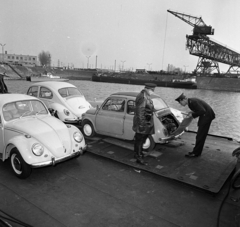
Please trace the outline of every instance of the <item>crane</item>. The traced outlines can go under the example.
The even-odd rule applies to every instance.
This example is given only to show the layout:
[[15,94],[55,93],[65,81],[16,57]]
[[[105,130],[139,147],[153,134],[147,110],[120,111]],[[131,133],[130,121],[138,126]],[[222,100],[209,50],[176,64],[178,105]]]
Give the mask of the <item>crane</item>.
[[214,30],[211,26],[207,26],[201,17],[197,17],[182,13],[175,12],[167,9],[167,11],[190,25],[194,27],[192,35],[186,35],[186,47],[191,55],[199,56],[198,62],[196,67],[196,71],[204,74],[212,71],[216,69],[220,75],[219,62],[229,65],[229,70],[225,73],[229,73],[232,71],[236,71],[240,66],[240,54],[235,51],[228,48],[217,42],[210,39],[207,35],[214,35]]

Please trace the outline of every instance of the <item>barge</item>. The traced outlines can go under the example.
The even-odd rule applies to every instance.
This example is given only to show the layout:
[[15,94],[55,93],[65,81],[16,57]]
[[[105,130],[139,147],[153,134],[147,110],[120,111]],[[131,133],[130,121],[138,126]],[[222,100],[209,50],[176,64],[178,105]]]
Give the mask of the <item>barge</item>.
[[156,75],[145,73],[113,73],[105,72],[103,73],[97,73],[92,75],[92,81],[97,82],[117,83],[128,84],[139,85],[143,85],[150,82],[155,84],[160,87],[185,88],[186,89],[197,89],[197,84],[195,80],[195,78],[189,78],[181,76],[175,75],[176,76],[168,75]]

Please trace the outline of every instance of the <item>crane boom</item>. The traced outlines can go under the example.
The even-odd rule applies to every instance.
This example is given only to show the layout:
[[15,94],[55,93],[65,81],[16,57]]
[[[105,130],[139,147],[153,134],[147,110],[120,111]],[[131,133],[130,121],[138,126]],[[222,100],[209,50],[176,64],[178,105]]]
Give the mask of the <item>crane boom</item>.
[[187,23],[193,27],[194,27],[193,34],[194,35],[212,35],[214,34],[214,30],[211,26],[207,26],[204,21],[203,21],[201,17],[197,17],[189,15],[182,13],[175,12],[170,10],[166,10],[170,13]]
[[235,67],[240,68],[240,54],[210,39],[207,35],[214,35],[214,30],[211,26],[207,26],[201,17],[197,17],[181,13],[175,12],[170,10],[166,10],[170,13],[179,18],[190,25],[194,27],[192,35],[186,35],[187,42],[186,43],[186,47],[191,55],[199,56],[198,66],[197,64],[196,71],[200,69],[203,73],[209,69],[217,69],[218,73],[220,73],[218,62],[226,64],[230,66],[228,72]]

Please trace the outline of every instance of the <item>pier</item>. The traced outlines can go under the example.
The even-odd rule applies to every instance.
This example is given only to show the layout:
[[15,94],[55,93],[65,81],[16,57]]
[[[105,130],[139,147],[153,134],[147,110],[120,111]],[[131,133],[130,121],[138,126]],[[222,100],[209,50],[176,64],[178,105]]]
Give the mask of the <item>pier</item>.
[[[157,227],[161,226],[168,227],[176,226],[193,227],[214,227],[219,219],[220,226],[233,226],[239,222],[238,218],[240,210],[239,198],[240,192],[229,187],[229,182],[237,161],[231,155],[232,150],[238,147],[238,143],[228,138],[209,136],[206,142],[203,155],[195,159],[186,159],[184,155],[188,149],[193,147],[195,133],[189,131],[180,139],[165,145],[158,145],[146,158],[149,164],[148,166],[141,166],[136,164],[133,158],[133,143],[120,141],[112,138],[99,136],[87,141],[89,145],[87,153],[80,157],[52,167],[34,169],[32,174],[27,180],[21,180],[15,177],[11,171],[9,162],[5,162],[0,165],[0,193],[1,199],[0,210],[32,226],[41,227],[50,227],[68,226],[74,227],[85,226],[89,227],[102,226],[150,226]],[[222,205],[222,209],[219,215],[219,210]],[[1,216],[5,216],[1,211]]]

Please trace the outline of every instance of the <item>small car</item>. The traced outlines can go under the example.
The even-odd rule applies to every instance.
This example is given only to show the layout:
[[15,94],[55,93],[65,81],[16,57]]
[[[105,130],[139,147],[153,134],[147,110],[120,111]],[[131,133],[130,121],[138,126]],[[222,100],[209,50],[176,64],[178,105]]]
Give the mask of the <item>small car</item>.
[[[121,139],[128,140],[134,140],[135,132],[132,130],[134,113],[135,109],[135,100],[139,92],[119,92],[111,95],[102,103],[100,107],[98,106],[89,110],[83,115],[82,122],[82,129],[83,133],[86,138],[92,137],[97,133],[101,135],[105,135]],[[157,95],[153,94],[151,97],[155,108],[154,117],[155,134],[149,136],[143,146],[143,150],[147,151],[151,151],[154,147],[156,143],[166,143],[170,141],[179,137],[184,132],[182,131],[178,134],[174,134],[183,120],[183,114],[178,110],[171,108]],[[95,105],[92,103],[93,107]]]
[[82,114],[91,108],[91,104],[87,101],[82,93],[73,85],[67,82],[51,81],[46,81],[40,82],[35,83],[28,88],[27,94],[38,98],[44,102],[52,114],[54,116],[58,118],[65,123],[74,124],[80,124],[82,118]]
[[76,127],[72,125],[67,125],[51,115],[46,106],[40,99],[23,94],[1,94],[0,105],[0,123],[1,127],[0,134],[0,159],[3,161],[10,159],[11,166],[13,171],[16,176],[23,179],[30,176],[32,169],[47,166],[53,166],[56,164],[72,158],[76,158],[86,151],[86,145],[84,137],[80,130]]

